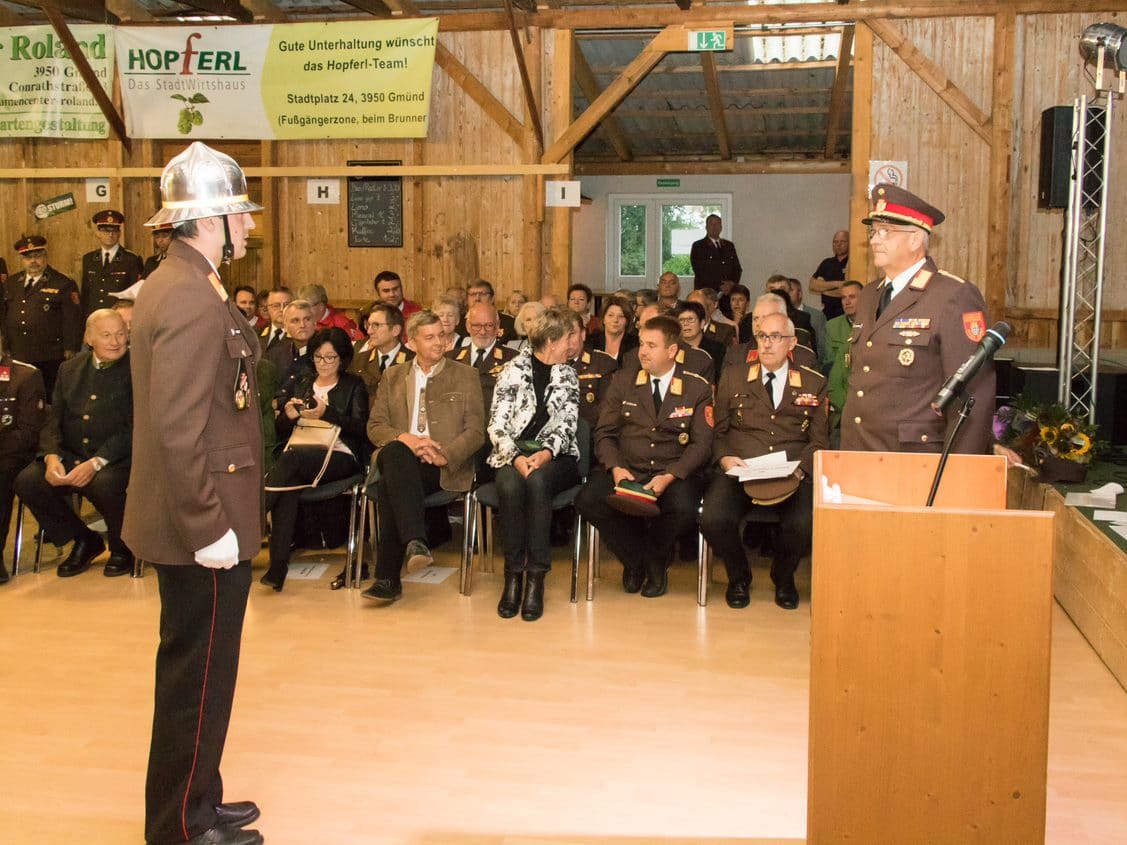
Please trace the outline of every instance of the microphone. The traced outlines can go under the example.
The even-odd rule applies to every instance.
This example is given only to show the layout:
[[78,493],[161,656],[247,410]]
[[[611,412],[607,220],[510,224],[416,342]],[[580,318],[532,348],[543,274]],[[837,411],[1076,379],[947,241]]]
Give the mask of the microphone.
[[988,330],[975,351],[956,371],[940,389],[932,406],[941,415],[948,405],[958,396],[986,362],[991,359],[999,348],[1004,345],[1012,327],[1004,321],[1000,321]]

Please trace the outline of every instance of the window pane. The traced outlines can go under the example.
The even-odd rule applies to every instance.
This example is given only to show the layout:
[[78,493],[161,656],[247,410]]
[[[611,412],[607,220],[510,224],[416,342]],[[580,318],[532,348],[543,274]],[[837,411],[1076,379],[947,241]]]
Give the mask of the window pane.
[[624,205],[620,206],[619,237],[619,276],[646,276],[646,207],[643,203],[635,205]]
[[720,214],[722,209],[719,205],[695,205],[670,204],[662,206],[662,272],[672,272],[680,276],[692,275],[690,256],[691,243],[705,236],[705,218],[712,213]]

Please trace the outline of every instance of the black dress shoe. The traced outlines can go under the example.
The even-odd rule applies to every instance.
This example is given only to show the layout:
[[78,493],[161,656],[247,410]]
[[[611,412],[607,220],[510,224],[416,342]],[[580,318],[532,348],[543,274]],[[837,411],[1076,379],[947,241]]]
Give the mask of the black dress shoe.
[[263,836],[256,830],[245,830],[217,825],[187,841],[186,845],[261,845],[264,841]]
[[377,600],[390,601],[395,601],[402,597],[402,588],[401,583],[397,580],[377,578],[370,587],[363,591],[362,595],[366,598]]
[[503,592],[497,608],[498,615],[502,618],[507,619],[514,617],[520,609],[524,578],[523,573],[519,572],[512,573],[506,572]]
[[105,549],[105,544],[101,537],[93,532],[87,531],[87,533],[76,538],[70,552],[65,560],[58,567],[56,571],[59,577],[70,577],[80,574],[90,568],[92,560],[102,553]]
[[260,808],[253,801],[245,801],[241,802],[223,803],[216,806],[216,822],[218,827],[242,828],[258,819],[260,815]]
[[134,560],[131,555],[121,554],[111,554],[104,567],[103,573],[105,577],[118,577],[124,575],[131,574],[134,570]]
[[[333,578],[329,585],[331,590],[338,590],[344,588],[347,583],[347,572],[343,570]],[[360,579],[361,581],[369,579],[369,571],[366,564],[361,567]]]
[[799,593],[792,579],[782,582],[776,585],[775,596],[775,603],[781,608],[789,610],[797,609],[799,602]]
[[271,587],[274,592],[282,592],[285,580],[285,575],[280,574],[269,570],[261,576],[258,583]]
[[0,558],[0,585],[8,583],[11,577],[2,558]]
[[668,588],[668,570],[663,568],[659,573],[652,573],[648,574],[641,589],[641,593],[643,597],[652,598],[659,597],[665,594]]
[[729,607],[735,609],[740,609],[745,608],[749,605],[750,599],[750,582],[746,580],[729,582],[726,592],[726,601]]
[[544,601],[544,582],[546,572],[529,572],[526,577],[525,590],[521,612],[522,620],[527,621],[536,621],[543,615]]
[[624,567],[622,578],[623,588],[626,593],[631,594],[638,593],[642,587],[644,577],[644,573],[640,570],[636,570]]

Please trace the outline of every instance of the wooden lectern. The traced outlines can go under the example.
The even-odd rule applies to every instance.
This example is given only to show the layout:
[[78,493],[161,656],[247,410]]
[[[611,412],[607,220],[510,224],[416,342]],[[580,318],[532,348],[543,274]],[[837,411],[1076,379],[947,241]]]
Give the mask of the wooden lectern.
[[[1006,510],[1006,462],[1002,457],[951,455],[933,508],[924,507],[939,455],[822,451],[815,458],[808,830],[809,843],[1035,843],[1044,841],[1049,697],[1053,530],[1051,512]],[[889,505],[833,504],[822,491],[821,477],[847,494]]]

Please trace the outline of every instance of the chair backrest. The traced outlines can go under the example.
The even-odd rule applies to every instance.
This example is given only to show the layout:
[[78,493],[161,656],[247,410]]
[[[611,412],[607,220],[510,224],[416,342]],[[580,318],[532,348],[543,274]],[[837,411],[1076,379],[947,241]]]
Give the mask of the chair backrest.
[[580,479],[584,480],[588,477],[591,461],[592,437],[589,424],[584,418],[579,417],[577,423],[577,430],[576,435],[579,452],[578,468]]

